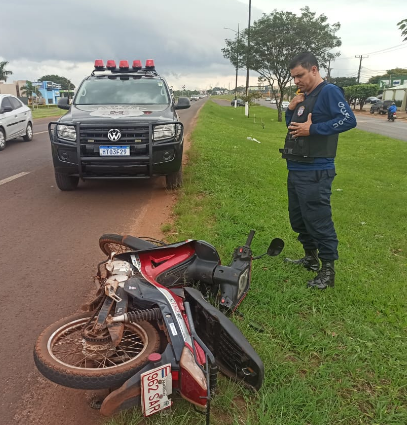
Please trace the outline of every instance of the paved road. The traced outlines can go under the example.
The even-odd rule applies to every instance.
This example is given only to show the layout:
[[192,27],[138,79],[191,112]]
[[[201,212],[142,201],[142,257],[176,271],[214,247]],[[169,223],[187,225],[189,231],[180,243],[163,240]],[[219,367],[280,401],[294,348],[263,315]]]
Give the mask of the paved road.
[[[357,125],[358,129],[373,133],[379,134],[400,140],[407,141],[407,120],[397,120],[394,122],[388,122],[385,115],[370,115],[366,113],[360,114],[356,111]],[[262,106],[266,106],[276,110],[276,105],[266,101],[261,99],[259,102]]]
[[[0,155],[0,248],[1,296],[0,321],[1,325],[0,376],[2,395],[0,402],[0,423],[5,425],[24,424],[55,424],[62,425],[86,423],[90,425],[96,423],[98,415],[87,406],[83,392],[62,388],[41,379],[34,366],[32,354],[33,345],[40,332],[51,323],[78,310],[94,289],[93,278],[96,266],[103,258],[98,246],[98,237],[104,233],[126,233],[135,227],[138,218],[157,193],[166,192],[164,176],[150,180],[120,181],[89,181],[80,184],[79,189],[73,192],[61,192],[56,187],[54,179],[50,145],[47,132],[47,123],[53,119],[37,119],[34,124],[34,138],[32,142],[10,141]],[[192,103],[191,108],[179,113],[187,133],[193,119],[204,100]],[[34,421],[35,403],[45,406],[43,418]],[[52,389],[47,399],[42,391],[32,390],[42,382],[43,389]],[[86,421],[76,415],[79,409],[89,411]],[[55,409],[59,410],[58,419],[54,421]],[[54,409],[48,407],[54,398]]]

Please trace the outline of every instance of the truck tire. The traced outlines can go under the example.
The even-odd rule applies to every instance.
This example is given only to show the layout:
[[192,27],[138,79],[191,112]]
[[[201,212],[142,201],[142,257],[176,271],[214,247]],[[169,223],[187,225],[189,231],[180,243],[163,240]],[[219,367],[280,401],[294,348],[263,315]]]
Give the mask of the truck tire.
[[57,186],[61,191],[72,191],[76,189],[78,185],[79,181],[79,177],[71,176],[64,174],[56,172],[55,173],[55,178]]
[[176,172],[168,174],[166,177],[166,187],[169,191],[170,190],[176,189],[182,187],[183,180],[182,165],[181,165],[180,169]]

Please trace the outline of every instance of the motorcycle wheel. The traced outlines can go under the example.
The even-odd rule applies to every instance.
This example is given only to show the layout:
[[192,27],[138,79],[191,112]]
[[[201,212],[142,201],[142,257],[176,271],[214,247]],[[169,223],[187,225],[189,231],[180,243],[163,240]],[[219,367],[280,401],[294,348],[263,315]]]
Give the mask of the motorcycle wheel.
[[[99,245],[102,252],[108,256],[113,252],[119,254],[127,252],[134,251],[134,249],[122,241],[125,236],[117,234],[104,234],[99,239]],[[142,239],[156,246],[163,246],[166,244],[163,242],[152,238],[146,237],[139,237],[139,239]]]
[[102,235],[99,239],[99,245],[102,252],[108,256],[113,252],[115,252],[119,254],[135,250],[131,248],[126,244],[122,242],[123,236],[118,234],[109,234],[107,235]]
[[88,323],[93,313],[80,313],[60,320],[44,330],[37,340],[34,349],[34,358],[36,366],[45,377],[56,383],[67,387],[79,389],[105,389],[119,387],[149,361],[147,356],[159,350],[160,338],[155,328],[149,322],[141,322],[137,324],[125,324],[122,340],[118,346],[105,349],[110,341],[102,340],[99,344],[89,343],[82,337],[82,331]]

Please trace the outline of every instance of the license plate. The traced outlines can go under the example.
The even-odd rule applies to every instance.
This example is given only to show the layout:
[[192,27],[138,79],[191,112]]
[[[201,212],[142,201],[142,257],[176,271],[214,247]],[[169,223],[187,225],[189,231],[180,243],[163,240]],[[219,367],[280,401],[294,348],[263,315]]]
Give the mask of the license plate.
[[172,400],[167,397],[172,393],[172,385],[171,364],[167,364],[156,368],[142,374],[141,375],[141,388],[142,410],[145,417],[149,416],[172,405]]
[[100,156],[130,156],[130,146],[100,146],[99,148]]

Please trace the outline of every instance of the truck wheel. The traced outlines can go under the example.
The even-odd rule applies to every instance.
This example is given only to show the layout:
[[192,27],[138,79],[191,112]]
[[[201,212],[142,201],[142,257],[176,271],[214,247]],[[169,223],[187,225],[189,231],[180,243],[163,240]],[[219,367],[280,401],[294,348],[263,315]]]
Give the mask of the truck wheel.
[[28,122],[26,130],[26,134],[23,136],[23,140],[27,142],[30,141],[32,141],[33,137],[33,131],[32,124]]
[[71,176],[64,174],[55,172],[55,178],[57,186],[61,191],[72,191],[76,189],[78,185],[79,181],[79,177]]
[[374,110],[372,109],[370,109],[370,114],[374,114]]
[[170,190],[175,189],[182,187],[183,180],[182,165],[181,165],[180,169],[176,172],[168,174],[166,177],[166,188]]

